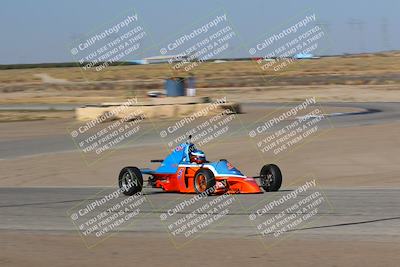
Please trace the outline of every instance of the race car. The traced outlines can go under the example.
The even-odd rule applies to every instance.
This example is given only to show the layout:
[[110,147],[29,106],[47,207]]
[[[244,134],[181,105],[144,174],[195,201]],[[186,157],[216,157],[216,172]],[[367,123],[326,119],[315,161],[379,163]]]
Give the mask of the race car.
[[[258,176],[249,177],[244,175],[229,162],[225,159],[213,162],[208,162],[203,151],[199,150],[191,141],[190,136],[188,141],[179,145],[163,160],[150,160],[154,163],[161,163],[159,167],[155,169],[131,167],[124,167],[120,172],[118,179],[119,187],[125,195],[130,196],[142,191],[143,185],[143,175],[149,175],[148,184],[154,188],[160,188],[167,192],[193,193],[202,194],[224,194],[222,193],[234,194],[238,193],[242,194],[263,193],[260,187],[267,191],[278,191],[282,183],[282,175],[278,166],[274,164],[268,164],[263,166]],[[256,179],[260,179],[260,185],[257,183]]]

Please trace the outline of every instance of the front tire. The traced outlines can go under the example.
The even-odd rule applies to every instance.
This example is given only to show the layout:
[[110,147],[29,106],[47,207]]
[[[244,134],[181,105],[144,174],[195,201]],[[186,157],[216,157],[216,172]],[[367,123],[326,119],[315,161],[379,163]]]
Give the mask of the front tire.
[[132,196],[133,195],[137,193],[142,191],[143,185],[143,177],[141,171],[136,167],[124,167],[120,172],[118,180],[119,187],[122,191],[124,195]]
[[268,164],[263,166],[260,172],[261,180],[261,186],[266,192],[277,191],[280,189],[282,182],[282,174],[278,166],[274,164]]
[[199,194],[203,193],[203,192],[207,191],[208,195],[214,192],[214,188],[216,183],[214,175],[212,171],[208,169],[201,169],[199,170],[198,170],[194,178],[194,188],[196,193]]

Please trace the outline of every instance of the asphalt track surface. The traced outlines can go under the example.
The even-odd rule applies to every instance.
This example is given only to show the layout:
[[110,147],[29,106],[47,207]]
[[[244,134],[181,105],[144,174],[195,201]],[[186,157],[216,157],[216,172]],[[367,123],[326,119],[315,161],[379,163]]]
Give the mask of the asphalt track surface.
[[[283,191],[252,195],[233,195],[225,197],[234,199],[228,207],[230,211],[216,223],[211,223],[205,230],[198,233],[205,237],[213,238],[217,236],[234,236],[246,238],[263,236],[261,232],[257,229],[257,225],[285,210],[296,202],[315,192],[320,192],[324,199],[324,203],[320,205],[317,214],[295,227],[289,229],[285,234],[303,235],[326,238],[334,238],[340,236],[354,240],[400,240],[399,228],[400,224],[400,189],[313,189],[307,192],[299,193],[295,199],[288,200],[281,205],[276,206],[266,214],[258,216],[256,220],[251,221],[250,216],[266,205],[295,191],[287,189]],[[49,187],[47,188],[0,188],[0,229],[5,230],[71,231],[78,231],[77,226],[69,216],[106,195],[111,194],[116,189],[108,188],[71,188]],[[160,193],[158,190],[145,188],[142,197],[147,199],[139,207],[140,213],[115,230],[144,233],[163,234],[168,233],[173,237],[173,232],[168,230],[168,226],[205,204],[216,200],[219,196],[210,196],[197,201],[163,221],[161,216],[184,201],[192,199],[195,195],[191,194]],[[127,196],[120,196],[97,207],[93,215],[111,208],[116,204],[127,199]],[[74,222],[78,224],[86,221],[90,217],[86,216]],[[268,236],[273,238],[276,232],[272,231]],[[123,209],[113,210],[114,214]],[[124,210],[124,216],[130,213]],[[175,236],[182,237],[183,233]],[[206,212],[199,212],[200,216]]]
[[[324,103],[322,107],[337,107],[358,108],[363,111],[337,116],[331,116],[326,120],[321,121],[319,125],[320,128],[334,127],[335,128],[378,124],[396,122],[400,120],[400,103],[379,103]],[[76,152],[77,148],[74,144],[66,128],[65,132],[53,134],[49,133],[43,136],[26,137],[22,138],[0,141],[0,159],[9,159],[40,154],[47,154],[63,152]],[[133,142],[129,147],[164,144],[166,140],[161,140],[160,135],[160,131],[152,129],[154,123],[146,121],[141,124],[149,129],[139,142]],[[283,104],[273,103],[246,103],[241,106],[245,113],[249,110],[277,109],[286,110],[297,105],[292,103]],[[249,132],[255,125],[253,120],[249,119],[241,120],[234,120],[230,127],[230,131],[234,132],[239,137],[248,137]],[[0,131],[6,128],[10,127],[9,123],[2,123],[0,126]],[[29,132],[29,126],[26,126],[26,132]],[[169,122],[164,125],[171,125],[173,122]],[[272,127],[271,131],[277,130]]]
[[[232,203],[228,205],[229,211],[218,223],[213,224],[204,231],[200,231],[203,237],[221,235],[236,235],[240,237],[256,237],[262,235],[256,226],[265,219],[273,217],[314,192],[318,192],[323,195],[323,202],[318,208],[318,212],[308,221],[290,228],[285,234],[303,235],[327,238],[334,238],[340,235],[362,239],[383,240],[399,240],[400,212],[400,189],[369,188],[349,189],[322,189],[314,188],[299,194],[297,198],[286,201],[269,212],[258,217],[254,222],[249,217],[266,205],[291,193],[297,187],[291,187],[279,192],[250,195],[235,195]],[[71,215],[88,203],[114,192],[115,188],[73,187],[66,188],[62,187],[16,187],[0,188],[0,229],[5,230],[78,231],[77,224],[71,219]],[[161,192],[155,189],[145,188],[143,197],[147,200],[140,206],[140,213],[129,223],[115,230],[146,233],[171,233],[168,226],[217,197],[213,196],[202,199],[171,216],[164,222],[160,217],[183,201],[191,199],[195,196]],[[398,122],[400,117],[400,103],[328,103],[327,106],[357,107],[365,110],[360,113],[350,114],[330,117],[330,124],[336,127],[343,127]],[[0,141],[0,159],[9,159],[44,153],[53,153],[74,151],[69,134],[57,134],[50,137],[27,137],[23,139]],[[282,104],[253,103],[244,105],[244,110],[281,107]],[[147,134],[139,145],[154,144],[160,139],[159,132],[154,131]],[[98,211],[105,211],[126,198],[124,195],[107,202],[99,207]],[[246,136],[249,132],[242,129],[243,125],[235,124],[231,127],[237,127],[239,136]],[[246,129],[252,128],[252,122],[244,121]],[[124,215],[132,212],[123,210]],[[321,127],[329,127],[328,122]],[[274,230],[269,235],[274,235]]]

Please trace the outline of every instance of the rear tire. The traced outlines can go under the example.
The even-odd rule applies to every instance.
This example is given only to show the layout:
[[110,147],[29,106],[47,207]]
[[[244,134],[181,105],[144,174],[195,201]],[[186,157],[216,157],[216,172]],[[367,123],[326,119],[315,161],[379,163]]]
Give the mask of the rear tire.
[[266,192],[277,191],[280,189],[282,182],[282,174],[278,166],[274,164],[268,164],[263,166],[260,172],[261,180],[260,178],[261,184],[261,186]]
[[208,190],[207,194],[212,194],[215,190],[210,188],[214,188],[216,183],[214,175],[212,171],[208,169],[203,168],[203,169],[198,170],[194,178],[194,187],[196,194],[200,194]]
[[120,172],[118,180],[119,187],[122,191],[124,195],[132,196],[133,195],[137,193],[142,191],[143,185],[143,177],[141,171],[136,167],[124,167]]

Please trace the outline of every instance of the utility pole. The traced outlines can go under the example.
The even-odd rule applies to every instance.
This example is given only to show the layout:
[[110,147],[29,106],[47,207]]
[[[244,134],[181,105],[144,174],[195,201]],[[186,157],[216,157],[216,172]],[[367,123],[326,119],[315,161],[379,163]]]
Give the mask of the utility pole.
[[382,18],[381,23],[381,30],[382,44],[383,50],[387,50],[385,51],[391,50],[390,42],[389,37],[388,23],[386,18]]
[[365,52],[364,37],[364,28],[365,22],[361,21],[363,20],[359,20],[352,18],[350,18],[347,23],[350,27],[352,32],[358,31],[359,45],[359,52]]
[[318,23],[315,24],[320,27],[324,33],[325,37],[323,38],[326,40],[325,43],[326,47],[321,51],[319,52],[324,52],[325,54],[329,54],[330,52],[331,44],[330,39],[331,41],[331,28],[329,23],[327,22],[322,21]]

